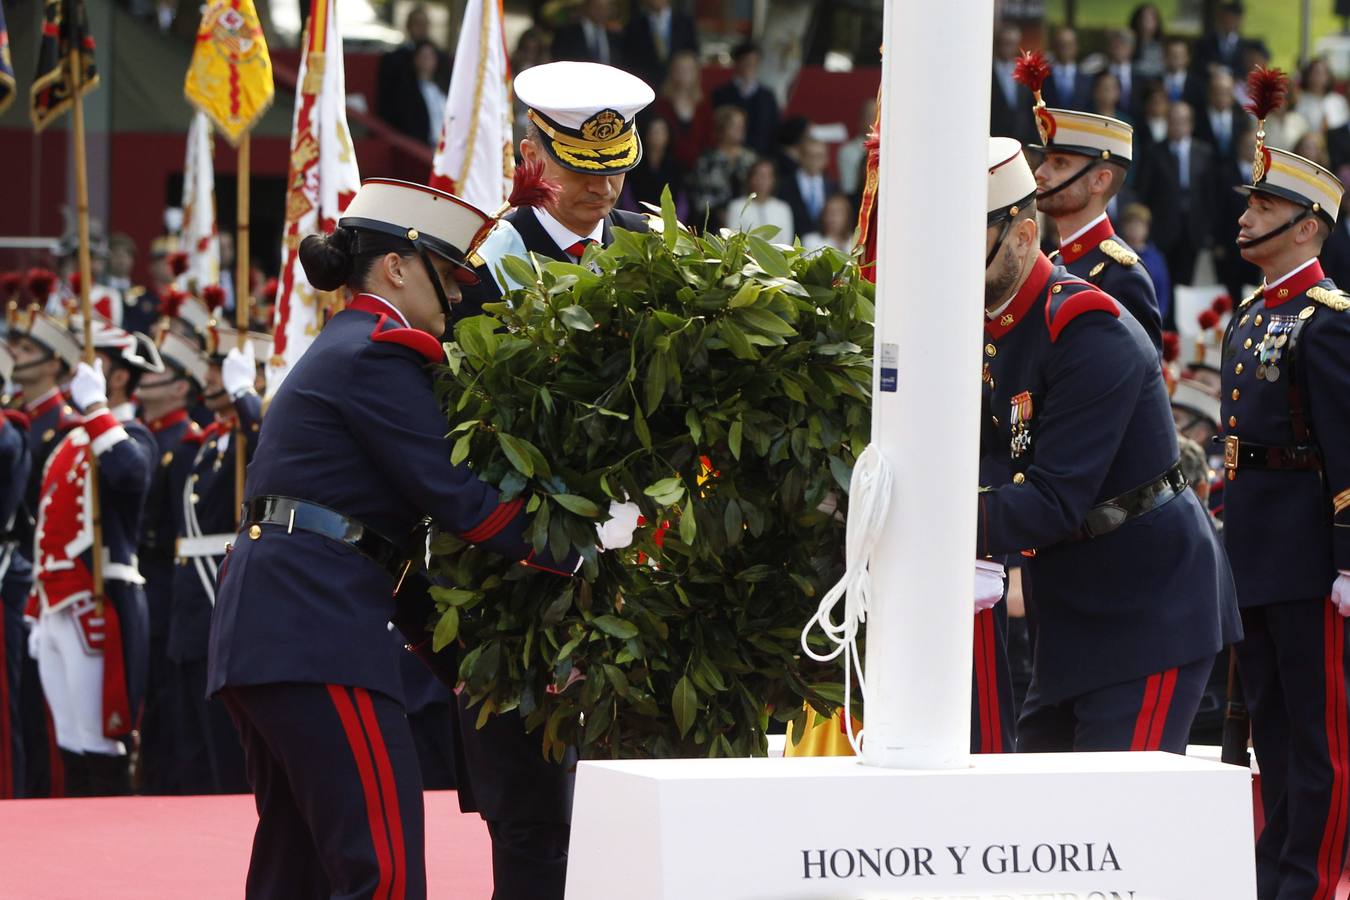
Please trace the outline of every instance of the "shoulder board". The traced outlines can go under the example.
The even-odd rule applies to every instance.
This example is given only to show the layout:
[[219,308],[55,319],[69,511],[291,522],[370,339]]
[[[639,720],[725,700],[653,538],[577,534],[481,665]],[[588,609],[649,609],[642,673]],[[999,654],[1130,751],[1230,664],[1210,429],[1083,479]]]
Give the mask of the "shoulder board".
[[201,429],[200,426],[197,430],[187,432],[183,437],[181,443],[188,445],[199,446],[204,443],[208,435],[209,429]]
[[469,265],[475,268],[482,267],[485,262],[481,256],[475,251],[466,258]]
[[379,326],[383,324],[383,317],[369,337],[372,341],[378,343],[393,343],[415,350],[430,363],[445,362],[445,351],[441,341],[429,333],[414,328],[395,328],[381,331]]
[[145,287],[141,286],[136,286],[129,289],[124,295],[126,301],[136,301],[147,292]]
[[29,429],[31,424],[29,416],[20,410],[14,409],[6,409],[2,411],[3,416],[12,424],[25,430]]
[[1139,257],[1134,253],[1113,239],[1108,238],[1099,243],[1099,249],[1114,261],[1124,266],[1133,266],[1139,262]]
[[1343,312],[1350,308],[1350,296],[1339,290],[1332,290],[1318,286],[1312,286],[1305,292],[1310,299],[1337,312]]
[[1248,306],[1263,295],[1264,286],[1257,288],[1252,294],[1242,300],[1238,305],[1237,309],[1242,309]]
[[1119,304],[1110,296],[1098,290],[1088,283],[1079,281],[1058,282],[1063,289],[1056,293],[1052,288],[1050,300],[1046,306],[1046,319],[1052,343],[1057,341],[1064,328],[1078,316],[1091,311],[1102,311],[1118,318],[1120,314]]

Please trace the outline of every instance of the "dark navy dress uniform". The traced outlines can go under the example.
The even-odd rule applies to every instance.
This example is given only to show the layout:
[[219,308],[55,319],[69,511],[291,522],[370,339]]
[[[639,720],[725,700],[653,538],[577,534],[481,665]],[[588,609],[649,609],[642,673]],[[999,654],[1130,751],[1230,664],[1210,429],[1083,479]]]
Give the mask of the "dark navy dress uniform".
[[1110,219],[1104,216],[1088,231],[1061,247],[1059,262],[1073,275],[1087,282],[1119,302],[1143,328],[1161,359],[1163,326],[1159,304],[1152,280],[1136,254],[1114,231]]
[[[252,459],[261,420],[261,400],[250,390],[234,401],[235,416],[218,420],[183,443],[180,460],[176,460],[170,475],[174,528],[178,543],[172,576],[173,601],[166,634],[166,651],[169,664],[169,689],[179,763],[180,791],[191,794],[236,793],[248,790],[241,744],[222,700],[206,696],[207,654],[212,610],[215,605],[217,576],[236,525],[235,471],[239,432],[244,433],[246,459]],[[211,551],[187,545],[192,540],[213,546]]]
[[[5,590],[0,615],[0,721],[0,799],[14,799],[23,795],[24,758],[20,717],[20,689],[23,658],[26,653],[26,632],[23,617],[24,597]],[[6,573],[15,562],[22,559],[18,549],[19,533],[14,526],[20,515],[32,461],[29,449],[29,421],[27,416],[16,410],[4,410],[0,415],[0,552],[0,565]]]
[[[421,554],[424,517],[474,543],[516,559],[526,559],[524,499],[502,503],[496,489],[478,480],[468,468],[451,464],[444,417],[433,396],[427,365],[444,359],[438,339],[400,324],[396,311],[381,299],[362,294],[327,324],[274,396],[247,477],[247,508],[243,529],[222,564],[210,635],[206,689],[223,697],[239,731],[260,817],[246,889],[249,897],[344,896],[424,896],[422,799],[417,757],[405,718],[399,661],[390,650],[387,625],[394,613],[399,560],[375,551],[391,546],[401,548],[404,559]],[[574,560],[553,570],[570,576]],[[346,523],[334,537],[329,526]]]
[[1177,472],[1179,449],[1158,358],[1142,327],[1113,300],[1040,256],[1018,294],[987,327],[985,455],[1000,453],[1009,461],[1011,483],[979,494],[978,555],[992,557],[1027,551],[1023,570],[1030,576],[1036,632],[1033,681],[1017,728],[1020,751],[1158,749],[1181,752],[1216,651],[1240,636],[1231,575],[1208,514]]
[[175,528],[169,481],[174,461],[187,437],[201,432],[184,408],[145,423],[155,440],[157,454],[146,502],[139,553],[140,570],[144,579],[150,627],[147,692],[141,735],[142,793],[160,794],[174,791],[177,781],[174,773],[177,765],[185,759],[173,740],[174,725],[168,688],[169,678],[166,652],[170,609],[173,596],[173,583]]
[[1236,648],[1260,771],[1265,827],[1257,842],[1258,895],[1263,898],[1332,897],[1346,861],[1350,786],[1350,620],[1340,615],[1328,597],[1339,570],[1350,570],[1350,297],[1337,290],[1316,261],[1249,297],[1235,311],[1224,344],[1222,410],[1226,481],[1225,537],[1238,590],[1246,639]]

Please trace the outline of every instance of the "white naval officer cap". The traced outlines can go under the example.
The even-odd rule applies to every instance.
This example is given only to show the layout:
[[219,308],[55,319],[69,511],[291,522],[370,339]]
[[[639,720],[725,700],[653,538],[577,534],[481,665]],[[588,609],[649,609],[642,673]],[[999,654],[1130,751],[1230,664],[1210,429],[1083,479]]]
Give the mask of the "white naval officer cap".
[[364,181],[338,223],[340,227],[371,231],[405,239],[415,246],[437,254],[455,264],[455,279],[464,284],[477,284],[478,278],[466,258],[495,224],[495,219],[459,197],[427,186],[386,178],[372,178]]
[[1021,143],[1014,139],[1005,137],[991,137],[989,141],[988,160],[988,188],[987,199],[988,225],[992,226],[1014,218],[1029,203],[1034,201],[1037,190],[1036,180],[1024,155]]
[[642,147],[637,131],[635,115],[656,99],[653,90],[641,79],[625,71],[598,63],[564,61],[531,67],[518,75],[513,84],[515,95],[528,109],[528,118],[541,132],[547,153],[562,167],[582,174],[608,175],[626,172],[637,166],[642,157]]

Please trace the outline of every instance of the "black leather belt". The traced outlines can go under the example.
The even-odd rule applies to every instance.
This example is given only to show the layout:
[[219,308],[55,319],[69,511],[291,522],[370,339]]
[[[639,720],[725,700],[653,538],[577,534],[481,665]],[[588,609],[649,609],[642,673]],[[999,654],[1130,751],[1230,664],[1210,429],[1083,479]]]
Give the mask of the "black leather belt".
[[1095,506],[1089,511],[1083,524],[1070,540],[1084,540],[1100,537],[1117,529],[1130,520],[1165,504],[1184,491],[1188,484],[1178,462],[1159,478],[1143,486],[1133,489]]
[[284,527],[289,531],[296,529],[317,534],[348,545],[360,552],[387,571],[393,578],[401,580],[408,567],[408,561],[421,549],[415,546],[417,534],[404,545],[400,545],[358,521],[319,504],[285,497],[268,495],[249,499],[244,506],[242,519],[245,531],[254,525],[270,524]]
[[1230,474],[1241,468],[1321,471],[1324,465],[1320,451],[1316,446],[1269,446],[1243,441],[1233,434],[1222,438],[1224,453],[1224,467]]

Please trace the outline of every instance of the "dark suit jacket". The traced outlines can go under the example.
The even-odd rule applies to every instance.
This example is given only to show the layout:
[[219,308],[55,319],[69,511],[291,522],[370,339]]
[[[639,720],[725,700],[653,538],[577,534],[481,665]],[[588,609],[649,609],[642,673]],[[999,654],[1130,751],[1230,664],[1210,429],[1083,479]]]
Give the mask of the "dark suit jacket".
[[1232,189],[1238,185],[1248,183],[1235,157],[1216,160],[1214,186],[1210,207],[1212,211],[1213,250],[1217,277],[1229,290],[1235,303],[1241,300],[1237,292],[1243,284],[1260,284],[1262,275],[1256,267],[1242,259],[1235,242],[1239,231],[1238,220],[1246,208],[1248,198]]
[[622,32],[608,28],[607,33],[609,49],[609,60],[603,60],[596,54],[586,40],[586,34],[582,22],[578,21],[560,28],[555,35],[552,43],[551,54],[554,61],[606,62],[611,65],[619,65],[624,61]]
[[690,17],[672,10],[671,15],[669,40],[665,53],[658,52],[649,17],[643,12],[635,13],[623,32],[624,68],[643,79],[655,89],[659,89],[664,79],[670,55],[681,50],[690,50],[697,53],[699,48],[697,32],[693,21]]
[[[417,83],[417,78],[412,66],[412,46],[406,43],[381,57],[377,71],[376,111],[380,118],[402,133],[421,141],[427,141],[430,133],[430,121],[428,112]],[[438,49],[437,83],[442,91],[448,90],[451,65],[450,57]]]
[[733,79],[712,92],[712,105],[714,109],[724,105],[736,106],[744,110],[747,118],[746,143],[760,155],[769,155],[775,147],[780,118],[778,104],[774,93],[761,83],[749,97],[744,97]]
[[1212,204],[1215,180],[1214,167],[1214,151],[1209,144],[1197,138],[1192,138],[1189,159],[1189,188],[1182,191],[1177,159],[1168,143],[1160,144],[1148,158],[1141,173],[1138,187],[1140,195],[1153,212],[1152,239],[1164,253],[1187,242],[1197,249],[1208,246],[1212,238]]
[[998,75],[991,71],[992,86],[991,99],[990,132],[991,136],[1004,136],[1014,138],[1024,143],[1039,143],[1039,137],[1035,127],[1032,111],[1033,100],[1029,91],[1021,85],[1017,85],[1015,91],[1016,103],[1010,107],[1005,97]]
[[[808,209],[798,183],[797,170],[792,172],[782,175],[778,182],[777,195],[791,207],[795,229],[798,235],[805,235],[820,229],[820,215],[812,216]],[[826,177],[824,183],[823,199],[827,200],[834,193],[838,192],[838,185]]]
[[1193,68],[1199,74],[1201,83],[1208,83],[1209,66],[1216,64],[1224,66],[1236,77],[1242,77],[1245,73],[1241,72],[1242,57],[1245,49],[1252,41],[1246,38],[1239,36],[1230,49],[1225,50],[1216,31],[1206,31],[1194,46]]
[[1091,105],[1093,81],[1092,77],[1084,73],[1081,65],[1078,65],[1075,73],[1071,90],[1066,94],[1061,92],[1057,69],[1052,71],[1051,75],[1045,82],[1042,89],[1044,99],[1048,107],[1075,110],[1089,110]]
[[1239,135],[1252,123],[1251,118],[1238,103],[1234,102],[1231,107],[1231,128],[1226,147],[1221,146],[1219,136],[1215,133],[1210,120],[1210,109],[1207,103],[1195,108],[1194,114],[1195,124],[1195,136],[1206,141],[1214,148],[1217,159],[1227,160],[1235,157]]
[[[1325,135],[1329,157],[1331,170],[1336,173],[1341,167],[1350,163],[1350,123],[1327,131]],[[1337,283],[1350,283],[1341,281],[1332,276]]]
[[[1183,82],[1180,91],[1180,96],[1174,97],[1169,93],[1169,101],[1181,100],[1191,105],[1194,110],[1198,110],[1205,105],[1206,84],[1207,78],[1193,70],[1185,72]],[[1166,73],[1161,80],[1165,91],[1167,88]]]

